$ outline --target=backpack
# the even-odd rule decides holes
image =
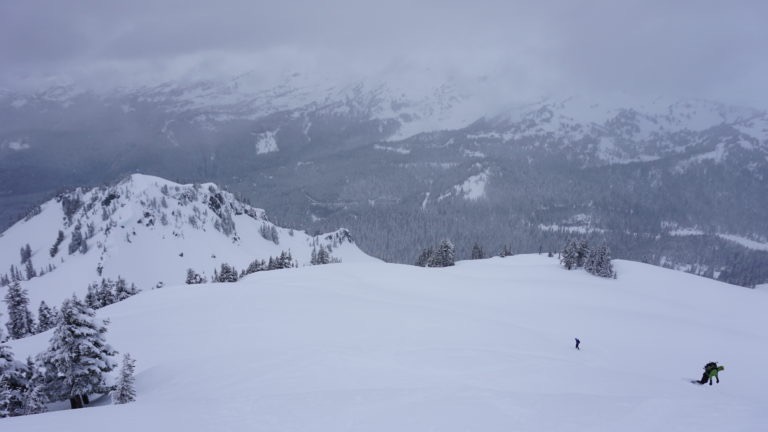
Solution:
[[[704,366],[705,371],[709,371],[717,368],[717,364],[714,362],[709,362]]]

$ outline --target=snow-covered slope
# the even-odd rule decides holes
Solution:
[[[234,265],[237,270],[244,270],[252,260],[279,256],[283,251],[289,252],[299,265],[309,265],[313,248],[330,246],[332,257],[348,262],[377,260],[359,250],[346,230],[313,237],[304,232],[278,227],[268,220],[263,210],[239,202],[232,195],[213,184],[181,185],[157,177],[135,174],[115,186],[85,190],[80,189],[64,194],[41,205],[39,212],[17,223],[0,236],[0,269],[7,270],[12,264],[25,273],[20,261],[20,249],[29,243],[32,253],[33,268],[39,273],[43,270],[46,274],[21,282],[29,291],[32,306],[36,308],[41,299],[56,305],[74,292],[84,293],[91,282],[121,276],[141,289],[149,289],[160,283],[175,284],[184,282],[187,269],[191,268],[209,278],[222,262]],[[87,247],[69,251],[77,230],[81,233]],[[51,251],[60,230],[65,237],[52,257]],[[4,295],[5,287],[0,287],[0,295]]]
[[[179,286],[146,292],[98,311],[100,317],[112,319],[107,337],[114,347],[137,358],[137,402],[113,407],[98,399],[94,407],[0,420],[3,430],[19,432],[56,430],[101,431],[169,430],[198,431],[609,431],[761,431],[768,423],[767,392],[768,297],[764,291],[746,289],[635,262],[617,261],[618,280],[596,278],[581,271],[564,271],[554,259],[535,254],[457,263],[456,267],[436,269],[371,262],[318,266],[253,274],[237,283]],[[50,332],[11,342],[20,359],[45,348]],[[708,360],[725,365],[719,384],[700,386],[691,384]],[[581,338],[581,351],[574,350],[573,337]]]

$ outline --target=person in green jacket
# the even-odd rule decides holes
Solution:
[[[718,366],[716,362],[710,362],[705,365],[704,369],[704,373],[699,383],[704,385],[708,380],[710,385],[712,385],[712,378],[715,378],[716,382],[719,383],[719,379],[718,372],[724,370],[724,366]]]
[[[725,368],[722,366],[718,366],[715,362],[714,367],[710,368],[709,375],[709,385],[712,385],[712,380],[713,376],[715,378],[717,383],[719,383],[719,381],[718,372],[723,370]]]

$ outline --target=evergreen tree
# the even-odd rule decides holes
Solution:
[[[428,249],[423,249],[417,258],[415,264],[416,266],[425,267],[428,265],[432,258],[434,252],[432,247],[426,248]]]
[[[564,248],[561,253],[561,264],[568,270],[572,269],[577,268],[578,258],[577,260],[579,247],[577,242],[574,240],[569,240],[566,244]]]
[[[273,243],[277,245],[278,243],[279,245],[279,237],[278,233],[277,228],[273,225],[270,230],[270,238]]]
[[[22,363],[15,360],[12,352],[8,346],[0,344],[0,417],[15,416],[24,415],[24,395],[27,389],[28,382],[26,366]]]
[[[583,267],[586,259],[589,254],[589,247],[587,241],[584,239],[582,239],[577,242],[577,250],[576,263],[577,267]]]
[[[313,248],[311,254],[310,264],[313,265],[317,265],[317,251],[316,247],[313,246]]]
[[[260,260],[256,259],[257,260],[252,261],[244,272],[243,275],[251,274],[260,271],[266,270],[266,264],[264,260]]]
[[[471,259],[475,260],[479,259],[483,259],[485,258],[485,254],[482,248],[479,244],[475,243],[473,246],[471,254]]]
[[[85,241],[82,234],[81,229],[81,225],[79,224],[73,229],[72,236],[70,242],[68,246],[68,253],[71,255],[82,249],[82,245]]]
[[[29,301],[26,290],[21,287],[20,283],[16,281],[9,286],[5,297],[5,301],[7,305],[9,314],[9,320],[6,326],[9,332],[9,336],[13,339],[19,339],[34,334],[34,323],[32,315],[29,309]]]
[[[115,303],[116,297],[114,291],[114,287],[115,283],[110,279],[102,279],[99,289],[97,290],[97,294],[99,305],[100,303],[102,308],[111,304]]]
[[[51,309],[45,302],[46,301],[41,301],[38,311],[38,317],[37,334],[48,330],[52,328],[56,325],[56,317]]]
[[[442,267],[453,266],[455,263],[455,250],[454,246],[450,240],[444,239],[440,244],[432,256],[432,258],[428,264],[429,267]]]
[[[597,249],[593,249],[588,252],[586,259],[584,261],[584,270],[591,274],[595,274],[595,270],[597,258]]]
[[[10,278],[11,282],[24,280],[23,279],[23,277],[20,271],[13,265],[11,265],[10,268]]]
[[[590,257],[587,261],[591,263],[589,269],[585,263],[585,269],[591,273],[597,276],[611,278],[609,277],[614,277],[615,273],[612,266],[610,254],[610,250],[607,244],[603,243],[593,251],[590,252]]]
[[[331,260],[329,252],[326,249],[323,245],[320,245],[316,258],[316,263],[321,265],[324,264],[329,264]]]
[[[60,246],[64,239],[64,235],[63,231],[59,230],[58,233],[57,239],[56,239],[54,244],[51,248],[49,252],[51,257],[55,257],[57,254]]]
[[[198,273],[193,270],[194,269],[189,268],[187,271],[186,284],[199,284],[204,283],[206,282],[205,278]]]
[[[84,299],[86,305],[93,309],[99,309],[104,306],[100,301],[100,298],[98,292],[98,286],[94,283],[88,285],[87,293]]]
[[[40,371],[38,365],[29,358],[27,359],[27,388],[23,395],[23,414],[26,415],[43,413],[47,411],[47,405],[48,399],[45,393],[45,384],[43,375]]]
[[[292,256],[290,252],[282,251],[281,254],[278,259],[279,263],[279,268],[284,269],[293,267],[293,260]],[[327,260],[330,261],[330,257],[328,255]]]
[[[106,393],[109,389],[105,381],[105,373],[110,372],[116,366],[112,356],[116,353],[105,339],[107,321],[97,322],[94,311],[73,295],[71,299],[65,300],[61,308],[61,319],[52,336],[48,350],[42,357],[46,371],[48,396],[53,400],[62,400],[69,399],[72,408],[82,408],[90,393]]]
[[[260,233],[263,238],[269,241],[271,241],[275,244],[279,244],[279,237],[278,232],[275,226],[265,223],[260,226]]]
[[[502,249],[499,254],[499,256],[503,258],[504,257],[513,255],[511,251],[510,247],[505,244],[506,245],[503,245]]]
[[[32,262],[31,257],[26,260],[25,267],[26,277],[27,281],[35,277],[37,277],[37,273],[33,266]]]
[[[136,397],[136,392],[134,386],[135,379],[134,375],[135,365],[135,360],[131,358],[130,354],[126,353],[123,357],[122,364],[120,371],[120,375],[116,383],[115,388],[111,394],[113,403],[116,404],[123,404],[135,401]]]
[[[21,264],[23,265],[30,259],[32,255],[32,251],[30,246],[28,243],[23,247],[21,248],[20,252],[21,260]]]
[[[237,272],[235,268],[226,263],[222,263],[219,271],[218,276],[217,282],[235,282],[238,280],[238,276]]]
[[[122,301],[132,296],[137,294],[138,291],[133,283],[130,287],[127,286],[127,282],[121,277],[119,275],[116,283],[115,281],[114,296],[115,301]]]

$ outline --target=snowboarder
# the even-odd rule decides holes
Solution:
[[[579,346],[580,344],[580,340],[577,338],[575,338],[575,348],[578,350],[580,350]]]
[[[704,372],[701,379],[697,382],[702,385],[707,383],[708,380],[710,385],[712,385],[712,378],[714,377],[719,384],[719,379],[718,372],[724,370],[724,366],[718,366],[716,362],[708,362],[704,367]]]

